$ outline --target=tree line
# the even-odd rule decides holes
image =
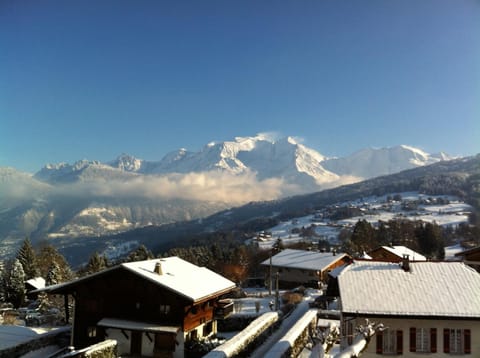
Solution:
[[[86,264],[76,271],[72,270],[64,256],[52,245],[45,243],[34,249],[29,239],[25,239],[15,257],[0,264],[0,303],[9,302],[18,308],[26,302],[25,282],[36,277],[44,277],[46,286],[64,282],[100,271],[123,262],[141,261],[161,257],[177,256],[198,266],[206,267],[238,283],[242,282],[249,277],[259,277],[263,275],[260,263],[267,259],[271,254],[283,249],[286,245],[278,238],[273,246],[272,250],[261,250],[255,241],[245,245],[245,237],[240,233],[226,233],[216,232],[197,237],[193,240],[177,247],[155,254],[142,244],[121,260],[112,261],[97,252],[92,253]],[[480,245],[480,228],[476,225],[464,223],[456,227],[443,227],[437,224],[403,219],[395,219],[387,222],[381,221],[374,225],[365,220],[359,220],[351,229],[343,229],[340,233],[338,247],[333,247],[330,242],[318,238],[317,246],[309,242],[299,242],[288,247],[297,249],[329,251],[333,249],[350,254],[354,257],[359,257],[379,246],[388,245],[402,245],[420,253],[430,259],[442,260],[445,256],[444,248],[454,240],[469,241],[475,245]],[[309,233],[306,227],[305,234]]]

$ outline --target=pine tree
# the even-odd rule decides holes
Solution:
[[[12,264],[8,273],[7,272],[6,293],[6,300],[11,303],[16,307],[20,307],[24,303],[25,297],[25,274],[22,265],[18,259],[15,259]]]
[[[104,256],[100,256],[96,251],[89,259],[89,260],[85,267],[81,270],[80,274],[83,275],[87,275],[101,271],[108,267],[108,261],[106,257]]]
[[[146,260],[153,259],[154,257],[153,253],[144,246],[145,245],[140,245],[137,249],[131,252],[128,256],[127,261],[129,262]]]
[[[42,246],[38,253],[37,258],[39,270],[42,277],[46,278],[50,270],[52,263],[55,263],[58,267],[58,277],[59,283],[68,281],[73,278],[73,274],[64,256],[59,253],[52,245],[47,244]]]
[[[22,265],[25,275],[26,281],[33,278],[38,277],[39,273],[36,256],[30,241],[29,238],[26,238],[23,243],[18,252],[16,257]]]
[[[57,284],[61,282],[61,274],[59,265],[54,261],[53,261],[49,268],[46,278],[46,285],[48,286]]]
[[[370,223],[365,220],[359,220],[356,224],[352,232],[351,241],[356,251],[361,254],[363,252],[367,252],[374,248],[377,244],[376,239],[376,233],[374,227]]]

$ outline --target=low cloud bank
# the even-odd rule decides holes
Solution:
[[[54,189],[56,194],[71,196],[91,196],[125,198],[141,197],[155,199],[177,199],[224,202],[235,204],[240,204],[252,201],[267,200],[273,200],[298,190],[296,186],[286,184],[280,179],[269,179],[258,181],[254,174],[236,175],[218,172],[207,172],[203,173],[175,174],[164,176],[139,176],[128,180],[94,181],[77,182],[73,184],[63,185]]]
[[[111,179],[99,178],[67,184],[50,185],[38,182],[20,183],[11,182],[2,184],[0,191],[0,197],[7,207],[20,200],[46,198],[51,195],[55,196],[87,198],[94,197],[103,197],[123,199],[134,198],[144,198],[156,200],[163,200],[178,199],[200,201],[221,202],[238,205],[253,201],[273,200],[285,197],[334,187],[359,181],[359,178],[345,176],[317,187],[310,185],[294,185],[280,178],[270,178],[259,181],[254,173],[247,173],[239,175],[216,171],[198,173],[176,174],[157,176],[137,176],[120,179]]]

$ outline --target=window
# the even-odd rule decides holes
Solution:
[[[87,328],[87,334],[89,338],[93,338],[97,336],[96,329],[96,327],[92,326]]]
[[[170,305],[161,304],[160,307],[160,312],[161,314],[165,314],[165,315],[169,314],[170,310]]]
[[[410,330],[410,352],[429,353],[437,353],[437,332],[436,328],[419,328],[412,327]]]
[[[403,331],[399,330],[386,329],[385,331],[381,332],[377,332],[377,342],[376,340],[377,345],[376,350],[377,354],[394,355],[403,354]]]
[[[203,327],[203,335],[204,337],[210,335],[213,331],[213,326],[212,322],[207,322]]]
[[[463,333],[461,329],[450,329],[450,335],[449,339],[450,353],[463,353],[464,351],[463,337]]]
[[[383,353],[396,353],[396,347],[397,349],[396,342],[396,331],[388,329],[387,330],[383,332]]]
[[[346,344],[351,345],[353,341],[354,328],[353,325],[352,319],[344,319],[342,323],[342,335],[346,340]]]
[[[430,352],[430,338],[428,330],[425,328],[417,328],[416,331],[416,352]]]
[[[449,329],[447,327],[444,331],[444,353],[457,354],[471,354],[471,338],[469,329]]]

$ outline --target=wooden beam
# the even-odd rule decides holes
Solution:
[[[68,296],[68,294],[64,294],[64,300],[65,316],[65,323],[68,324],[70,316],[69,318]]]

